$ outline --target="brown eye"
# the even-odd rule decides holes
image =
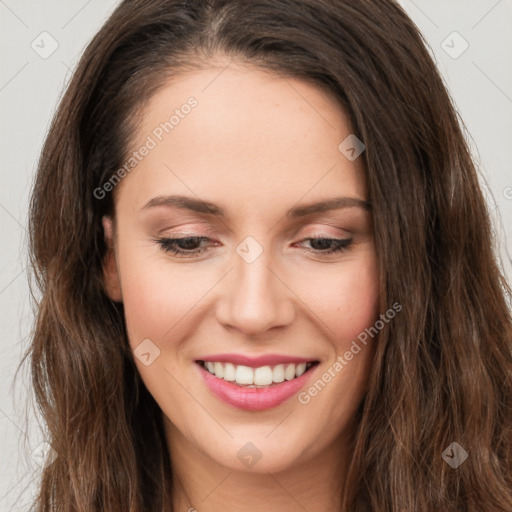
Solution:
[[[308,238],[304,240],[304,242],[309,241],[313,252],[317,252],[321,254],[330,254],[344,251],[352,243],[353,239],[337,239],[322,237],[317,238]]]
[[[206,237],[196,237],[174,238],[169,238],[165,237],[154,240],[157,244],[159,244],[164,252],[170,253],[181,256],[192,256],[203,253],[208,247],[200,247],[201,242],[210,240]]]

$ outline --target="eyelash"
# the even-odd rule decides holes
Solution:
[[[209,248],[204,247],[200,249],[190,250],[177,249],[176,245],[185,241],[208,241],[209,237],[199,237],[169,238],[165,237],[152,240],[159,245],[163,251],[181,257],[189,257],[201,254]],[[351,239],[337,239],[325,237],[320,237],[316,238],[307,238],[302,241],[327,241],[335,244],[334,248],[327,250],[317,250],[313,249],[312,252],[322,255],[326,255],[343,252],[349,247],[353,240]]]

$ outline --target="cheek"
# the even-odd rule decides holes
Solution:
[[[134,347],[144,339],[148,338],[154,340],[157,344],[171,332],[176,335],[181,327],[186,324],[187,315],[198,301],[207,291],[211,286],[195,277],[181,265],[179,269],[159,260],[154,261],[146,255],[138,257],[132,252],[126,251],[120,265],[121,272],[123,299],[127,329],[130,342]]]
[[[344,351],[346,346],[350,346],[351,341],[356,339],[358,335],[375,322],[378,317],[379,305],[379,283],[376,257],[374,253],[369,251],[364,256],[341,262],[335,269],[331,268],[315,275],[315,279],[307,281],[302,289],[302,295],[308,298],[307,303],[318,318],[317,325],[325,325],[324,333],[326,337],[332,340],[332,344],[337,352]]]
[[[378,314],[379,300],[379,293],[378,278],[375,266],[362,264],[352,272],[341,279],[340,288],[340,292],[337,298],[337,305],[332,313],[335,317],[333,319],[336,326],[336,331],[342,340],[349,341],[357,338],[360,333],[375,322]]]

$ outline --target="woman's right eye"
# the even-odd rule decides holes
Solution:
[[[201,242],[211,240],[207,237],[203,237],[200,236],[196,237],[172,238],[164,237],[153,240],[162,247],[161,248],[164,252],[173,254],[181,257],[194,256],[202,253],[208,249],[208,247],[197,247]]]

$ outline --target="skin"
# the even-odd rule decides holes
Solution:
[[[294,397],[277,407],[259,412],[240,410],[221,401],[205,386],[194,361],[201,356],[222,353],[257,355],[275,353],[318,359],[314,382],[349,348],[353,340],[378,318],[378,274],[370,211],[354,206],[290,220],[284,216],[291,207],[340,196],[367,199],[362,158],[350,162],[337,148],[352,131],[345,115],[335,99],[317,87],[295,79],[281,77],[254,68],[213,63],[208,69],[193,72],[165,85],[147,104],[133,149],[138,148],[153,130],[192,95],[199,103],[115,189],[116,227],[108,216],[102,219],[106,238],[112,245],[105,262],[105,279],[110,299],[124,303],[129,342],[134,350],[146,338],[161,351],[149,366],[134,358],[143,381],[163,411],[174,474],[174,510],[222,511],[339,511],[342,484],[350,459],[350,439],[355,430],[354,414],[364,395],[374,350],[371,341],[305,406]],[[213,202],[227,211],[225,219],[164,206],[142,209],[151,198],[169,194],[180,194]],[[163,251],[154,238],[178,236],[208,236],[207,250],[197,256],[181,257]],[[345,251],[327,255],[307,238],[353,239]],[[235,250],[248,235],[262,247],[263,253],[249,264]],[[250,441],[263,456],[253,467],[246,467],[236,455]]]

